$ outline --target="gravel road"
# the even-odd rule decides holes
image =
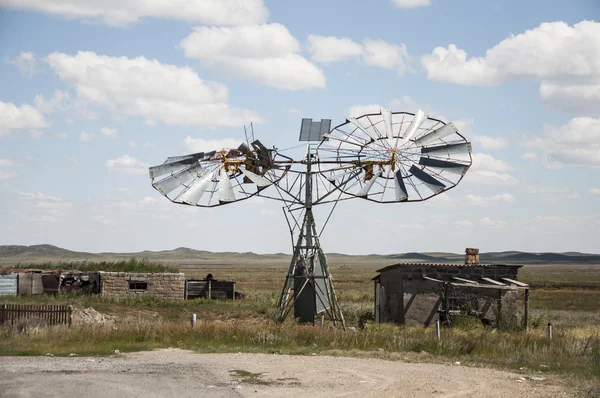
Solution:
[[[574,395],[548,375],[544,381],[518,381],[523,375],[489,369],[450,365],[411,363],[373,359],[346,358],[326,356],[298,356],[255,354],[201,354],[175,349],[164,349],[155,351],[134,353],[109,357],[0,357],[0,397],[59,397],[63,398],[150,397],[292,397],[349,396],[372,397],[394,396],[407,397],[566,397]]]

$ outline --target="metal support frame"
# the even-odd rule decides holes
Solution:
[[[303,323],[314,323],[316,315],[326,315],[335,325],[340,324],[345,328],[345,321],[333,285],[333,279],[329,271],[327,259],[321,246],[312,210],[313,202],[313,177],[314,173],[311,168],[314,156],[312,146],[308,143],[306,158],[306,171],[304,175],[304,199],[300,208],[287,207],[287,211],[295,223],[290,223],[287,217],[293,244],[293,254],[281,294],[278,306],[277,317],[278,321],[284,321],[293,308],[294,312],[294,318]],[[294,211],[304,212],[301,225],[293,214]],[[297,239],[293,240],[296,229],[298,234]],[[308,307],[313,302],[312,309]]]

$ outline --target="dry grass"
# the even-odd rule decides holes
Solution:
[[[99,297],[45,296],[3,298],[2,302],[70,304],[80,308],[92,307],[117,319],[113,325],[75,325],[71,328],[57,327],[48,328],[32,327],[26,329],[15,327],[0,328],[0,355],[67,355],[72,352],[80,354],[107,355],[115,348],[123,352],[164,347],[179,347],[205,352],[272,352],[302,354],[321,353],[402,358],[414,352],[420,360],[435,361],[446,359],[516,369],[523,367],[537,371],[565,373],[597,382],[600,377],[600,289],[535,290],[531,294],[532,331],[526,332],[489,330],[469,324],[443,330],[441,343],[436,340],[432,329],[367,324],[363,329],[358,325],[372,312],[373,286],[370,280],[375,274],[373,268],[332,268],[336,288],[347,323],[357,329],[323,328],[293,324],[291,319],[283,324],[272,321],[285,272],[284,267],[246,269],[233,267],[218,268],[198,267],[184,269],[187,277],[202,277],[211,272],[218,279],[233,279],[237,281],[237,289],[246,293],[246,300],[230,301],[200,300],[175,302],[146,298],[116,300]],[[550,344],[544,334],[547,321],[555,325],[554,339]],[[199,321],[195,329],[190,329],[189,318],[191,313],[197,313]]]

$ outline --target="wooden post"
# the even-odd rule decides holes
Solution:
[[[501,327],[502,317],[502,290],[499,289],[498,292],[497,314],[496,321],[496,327],[499,328]]]
[[[524,312],[524,317],[523,321],[524,323],[524,327],[525,331],[528,331],[528,325],[529,305],[529,289],[526,289],[525,292]]]
[[[235,300],[235,282],[233,282],[232,291],[232,299]]]
[[[321,314],[320,321],[320,328],[323,328],[324,322],[324,314]]]
[[[211,281],[209,278],[208,283],[208,298],[210,299],[212,298],[211,287]]]
[[[548,327],[547,331],[548,341],[551,342],[553,337],[553,327],[551,323],[548,323]]]
[[[68,307],[68,318],[69,316],[68,322],[68,326],[71,327],[73,320],[73,307],[74,306],[70,305]]]
[[[450,325],[451,323],[450,317],[449,298],[449,290],[450,284],[449,282],[445,282],[445,291],[444,296],[445,294],[444,301],[444,308],[446,320],[447,324]]]
[[[184,285],[184,300],[187,300],[188,298],[188,282],[189,281],[185,280]]]
[[[440,320],[436,320],[436,335],[438,342],[441,340]]]
[[[194,328],[196,323],[197,317],[195,313],[191,315],[191,327]]]

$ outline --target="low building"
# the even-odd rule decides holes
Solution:
[[[235,285],[235,281],[221,280],[214,279],[210,272],[205,279],[199,280],[186,280],[185,289],[185,299],[209,298],[216,299],[230,299],[234,300],[240,298],[241,298],[240,292],[236,292]]]
[[[183,273],[137,273],[115,272],[100,272],[100,292],[101,296],[123,298],[141,296],[149,296],[167,299],[183,300],[185,296],[185,285],[186,281]]]
[[[475,316],[487,324],[498,324],[499,313],[503,319],[515,322],[518,311],[517,300],[520,296],[520,292],[524,292],[525,306],[522,322],[526,325],[528,308],[528,285],[518,281],[518,270],[522,265],[488,264],[479,264],[479,253],[477,249],[467,249],[465,264],[424,263],[401,263],[388,266],[377,271],[379,275],[374,278],[374,317],[376,323],[393,323],[407,325],[430,325],[439,319],[449,322],[452,314]]]

